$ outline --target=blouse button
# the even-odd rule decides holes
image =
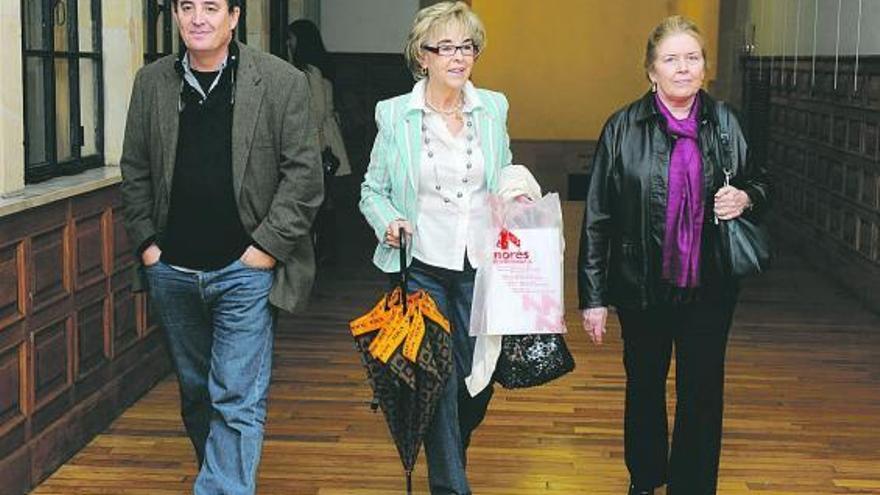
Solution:
[[[444,198],[444,203],[448,203],[446,204],[450,203],[450,199],[448,198]]]
[[[462,198],[463,197],[463,193],[462,192],[458,192],[457,195],[458,198]]]

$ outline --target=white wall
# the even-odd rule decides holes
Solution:
[[[814,53],[819,56],[836,55],[838,48],[840,56],[853,55],[857,52],[861,55],[880,55],[880,0],[751,0],[751,21],[755,28],[755,42],[757,54],[762,55],[810,56]],[[858,14],[861,7],[861,20]],[[838,40],[838,24],[839,28],[839,45]]]
[[[320,10],[322,35],[328,51],[335,52],[378,53],[402,53],[406,37],[415,15],[419,8],[419,0],[322,0]]]
[[[265,51],[269,51],[270,38],[269,11],[269,2],[249,2],[246,17],[246,24],[247,44],[252,47]]]
[[[21,2],[0,2],[0,42],[2,46],[11,47],[4,55],[4,69],[0,77],[0,199],[5,194],[16,192],[24,187],[24,106],[22,97],[23,87],[21,46],[22,42],[21,15]]]
[[[143,64],[144,43],[143,0],[116,2],[102,2],[102,31],[104,74],[104,145],[105,163],[109,165],[118,165],[122,154],[122,145],[128,107],[135,75],[137,71]]]

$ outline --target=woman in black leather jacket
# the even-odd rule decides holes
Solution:
[[[605,330],[608,306],[615,306],[621,324],[627,380],[625,414],[625,457],[631,480],[629,494],[648,494],[668,483],[668,494],[715,494],[721,441],[725,348],[739,287],[720,262],[718,222],[744,215],[759,215],[766,205],[770,190],[766,170],[746,159],[747,144],[736,118],[724,104],[715,101],[702,90],[706,67],[704,41],[696,25],[680,16],[666,18],[650,33],[644,63],[653,90],[609,117],[602,132],[591,171],[580,247],[579,270],[579,300],[585,329],[595,343],[601,343]],[[671,453],[668,444],[665,387],[673,346],[675,350],[677,403]],[[725,172],[731,176],[730,185],[724,186]]]

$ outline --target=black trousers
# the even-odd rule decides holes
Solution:
[[[678,305],[662,305],[644,310],[618,309],[618,315],[621,323],[624,346],[624,362],[627,378],[625,412],[625,459],[633,483],[638,487],[650,488],[668,484],[667,493],[677,495],[703,495],[715,493],[721,444],[725,353],[736,297],[736,293],[721,298]],[[666,383],[673,347],[676,361],[676,408],[671,453],[668,446],[666,398]]]

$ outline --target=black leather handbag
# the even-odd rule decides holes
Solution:
[[[740,215],[738,218],[721,223],[722,245],[728,267],[732,276],[741,277],[762,273],[768,269],[771,262],[771,256],[769,236],[763,225],[752,221]]]
[[[761,273],[767,270],[771,263],[772,257],[770,237],[763,223],[746,215],[741,215],[734,219],[720,222],[719,226],[721,241],[721,257],[729,275],[738,278]],[[729,115],[723,120],[719,114],[721,153],[721,162],[725,179],[725,185],[729,185],[732,174],[729,127],[728,119]]]
[[[524,335],[503,335],[501,353],[498,360],[494,374],[494,380],[507,389],[539,386],[564,375],[574,369],[575,363],[562,334],[528,334]]]

